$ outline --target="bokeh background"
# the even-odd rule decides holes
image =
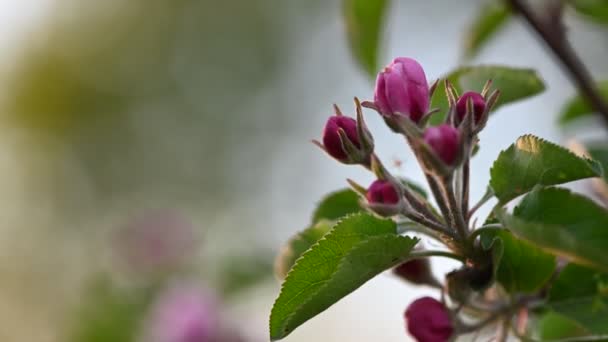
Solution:
[[[148,308],[167,282],[186,282],[215,300],[224,328],[234,340],[267,341],[267,318],[280,286],[271,273],[274,255],[291,235],[305,227],[317,200],[326,193],[344,186],[347,176],[367,185],[372,177],[361,170],[335,163],[308,142],[318,136],[334,102],[352,114],[352,96],[371,99],[374,82],[359,69],[348,50],[340,1],[297,0],[156,0],[152,1],[2,0],[0,4],[0,265],[0,341],[128,341],[145,321]],[[567,137],[596,134],[591,127],[565,132],[556,126],[556,116],[566,99],[576,91],[551,57],[522,23],[513,20],[473,61],[462,58],[463,33],[483,1],[396,1],[389,11],[381,53],[382,65],[396,56],[414,56],[424,67],[431,80],[460,65],[488,63],[537,68],[548,89],[537,97],[500,109],[481,136],[483,146],[473,163],[472,197],[480,198],[490,175],[487,170],[499,151],[522,134],[530,132],[553,141],[565,141]],[[432,290],[409,287],[388,275],[381,275],[290,335],[285,341],[405,341],[402,313],[412,299]],[[566,12],[570,40],[599,80],[608,75],[606,31]],[[392,170],[422,182],[422,177],[401,139],[391,134],[374,112],[365,113],[383,159],[395,162]],[[445,261],[435,264],[437,273],[449,271],[453,264]],[[179,252],[169,250],[157,261],[153,252],[178,246]]]

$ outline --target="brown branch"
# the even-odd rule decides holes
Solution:
[[[568,75],[576,84],[580,92],[588,101],[594,109],[602,118],[606,126],[608,126],[608,105],[600,94],[590,74],[582,62],[565,37],[564,31],[561,25],[560,17],[557,11],[561,11],[560,7],[553,7],[553,11],[549,11],[551,16],[541,17],[532,11],[530,7],[522,0],[506,0],[510,5],[513,11],[521,15],[547,45],[561,63]],[[564,6],[555,3],[551,6]]]

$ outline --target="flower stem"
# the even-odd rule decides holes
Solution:
[[[445,251],[431,250],[426,250],[428,251],[414,252],[409,255],[409,259],[413,259],[420,258],[436,256],[449,258],[463,262],[464,262],[464,257],[450,252]]]
[[[541,17],[532,11],[530,7],[521,0],[507,0],[514,12],[519,13],[537,33],[550,49],[561,63],[563,67],[570,77],[577,85],[581,94],[586,98],[597,113],[603,119],[604,124],[608,126],[608,105],[599,93],[595,84],[589,72],[565,37],[564,31],[559,15],[560,14],[555,12],[563,10],[558,7],[552,16]],[[553,4],[553,6],[561,6],[558,4]]]
[[[468,235],[468,230],[467,225],[464,218],[463,213],[460,209],[461,209],[457,202],[451,177],[445,177],[442,181],[444,187],[445,195],[448,200],[448,208],[452,216],[456,226],[458,233],[463,240],[467,240],[466,239]]]

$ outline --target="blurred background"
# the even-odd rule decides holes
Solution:
[[[347,177],[366,185],[373,180],[365,171],[335,163],[308,141],[318,137],[334,102],[347,113],[353,113],[352,97],[373,98],[373,81],[359,69],[348,50],[340,1],[254,0],[155,0],[151,1],[1,0],[0,5],[0,190],[0,341],[151,341],[168,331],[148,331],[174,296],[214,324],[217,341],[267,341],[268,314],[280,287],[272,272],[273,257],[288,238],[306,225],[317,200],[327,193],[344,186]],[[383,65],[396,56],[413,56],[424,66],[430,81],[460,65],[488,63],[537,68],[548,90],[535,98],[500,109],[481,136],[483,146],[473,163],[472,198],[480,198],[489,179],[488,168],[500,150],[512,143],[519,135],[530,132],[553,141],[564,142],[569,136],[595,134],[591,128],[566,133],[556,125],[556,116],[566,99],[576,91],[542,46],[520,21],[513,21],[473,60],[462,59],[463,32],[483,1],[396,1],[390,9],[380,57]],[[381,275],[290,335],[285,341],[406,341],[402,315],[410,300],[432,290],[409,287],[388,275]],[[570,40],[599,80],[608,75],[606,30],[566,12]],[[402,141],[391,133],[371,110],[366,116],[381,155],[398,172],[422,183],[422,176]],[[435,267],[439,274],[455,266],[444,260]]]

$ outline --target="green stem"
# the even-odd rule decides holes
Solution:
[[[467,218],[470,219],[475,212],[486,203],[493,198],[494,194],[491,188],[489,187],[488,187],[485,194],[483,196],[479,201],[479,202],[472,207],[467,214]]]
[[[408,257],[408,259],[412,259],[428,257],[436,256],[449,258],[463,262],[465,261],[465,257],[449,252],[445,251],[431,250],[426,250],[428,251],[415,252],[411,253]]]
[[[449,225],[454,226],[456,222],[453,222],[451,217],[450,212],[446,204],[446,200],[436,180],[429,173],[425,173],[426,178],[432,193],[443,216],[449,224]]]
[[[485,231],[495,229],[499,229],[503,228],[502,224],[488,224],[477,229],[472,232],[468,239],[471,244],[474,243],[475,239],[481,234]]]
[[[466,240],[468,233],[468,229],[466,223],[464,219],[463,212],[461,211],[456,199],[454,191],[453,184],[451,177],[447,177],[441,180],[444,186],[445,196],[448,200],[448,208],[455,222],[456,227],[460,236],[464,240]]]
[[[469,189],[470,167],[470,161],[469,163],[470,154],[469,154],[463,165],[462,170],[462,179],[461,202],[461,211],[463,215],[466,215],[465,222],[468,224],[470,217],[468,214],[469,208]]]

